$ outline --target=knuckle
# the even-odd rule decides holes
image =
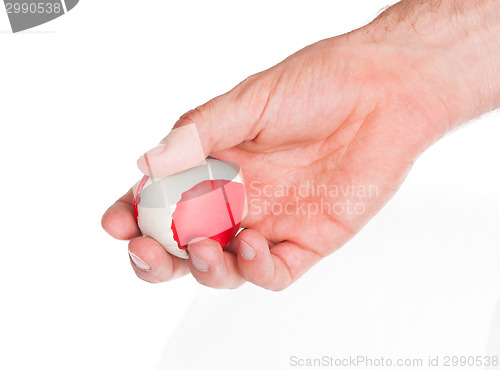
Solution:
[[[280,292],[284,290],[289,287],[290,284],[286,284],[282,285],[274,286],[267,289],[275,292]]]
[[[183,126],[188,124],[192,124],[201,121],[205,117],[209,115],[212,109],[210,101],[205,104],[197,107],[185,113],[180,117],[178,121],[173,128]]]
[[[227,274],[223,273],[220,271],[213,271],[201,272],[197,271],[192,271],[192,274],[199,284],[209,287],[221,289],[222,288],[227,288],[229,287],[228,283],[229,279],[228,280]]]
[[[136,274],[138,278],[148,283],[153,284],[157,284],[162,282],[164,282],[159,279],[158,279],[153,276],[146,276],[137,271],[135,271]]]
[[[195,278],[199,284],[212,288],[221,288],[223,287],[223,283],[217,279],[209,278],[205,277],[201,277],[194,275]]]
[[[157,271],[156,273],[153,271],[143,271],[133,267],[133,269],[137,277],[142,280],[148,283],[153,284],[157,284],[166,282],[172,280],[172,274],[168,274],[162,273]]]

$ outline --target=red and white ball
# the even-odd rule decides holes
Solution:
[[[139,182],[135,191],[134,204],[135,213],[139,228],[143,234],[156,240],[171,254],[181,258],[188,258],[187,246],[193,239],[203,237],[210,238],[219,242],[223,249],[237,233],[240,227],[241,220],[245,217],[247,210],[245,187],[239,166],[234,163],[208,158],[200,165],[180,173],[155,180],[146,176]]]

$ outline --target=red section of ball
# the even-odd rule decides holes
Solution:
[[[172,228],[174,238],[180,249],[186,249],[189,242],[195,238],[200,237],[207,237],[217,241],[224,248],[236,234],[239,229],[245,198],[243,184],[227,180],[207,180],[200,183],[183,193],[172,216],[173,217]]]
[[[134,215],[137,223],[138,219],[138,205],[140,201],[140,193],[142,190],[147,181],[148,181],[149,177],[145,175],[141,180],[138,185],[136,192],[134,195]]]

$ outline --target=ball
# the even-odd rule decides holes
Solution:
[[[145,175],[136,186],[134,192],[134,208],[136,220],[143,235],[155,239],[171,254],[181,258],[189,258],[187,251],[187,246],[193,239],[203,237],[215,240],[224,248],[239,231],[241,221],[247,213],[247,205],[245,188],[242,175],[239,167],[236,163],[222,161],[208,157],[201,165],[173,175],[158,179],[153,179]]]

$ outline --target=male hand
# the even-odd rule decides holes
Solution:
[[[271,290],[285,289],[318,261],[338,249],[357,233],[386,203],[398,189],[417,157],[434,142],[455,126],[485,110],[492,102],[479,102],[473,91],[463,89],[474,84],[464,69],[468,66],[464,46],[450,47],[448,54],[434,44],[443,41],[430,31],[426,40],[421,29],[430,28],[423,23],[411,29],[405,28],[400,20],[393,34],[384,29],[404,3],[369,25],[352,33],[319,42],[303,49],[270,69],[249,77],[229,92],[185,114],[174,127],[196,124],[204,155],[239,163],[247,188],[249,211],[241,225],[244,229],[224,250],[214,241],[208,239],[188,245],[189,261],[169,255],[154,239],[141,236],[133,215],[131,190],[109,209],[103,217],[103,227],[117,239],[131,239],[129,246],[134,269],[139,277],[150,282],[166,281],[190,271],[201,284],[219,288],[235,288],[247,281]],[[162,146],[147,154],[156,178],[183,169],[196,162],[189,141],[167,135]],[[143,156],[138,162],[139,168],[148,174]]]

